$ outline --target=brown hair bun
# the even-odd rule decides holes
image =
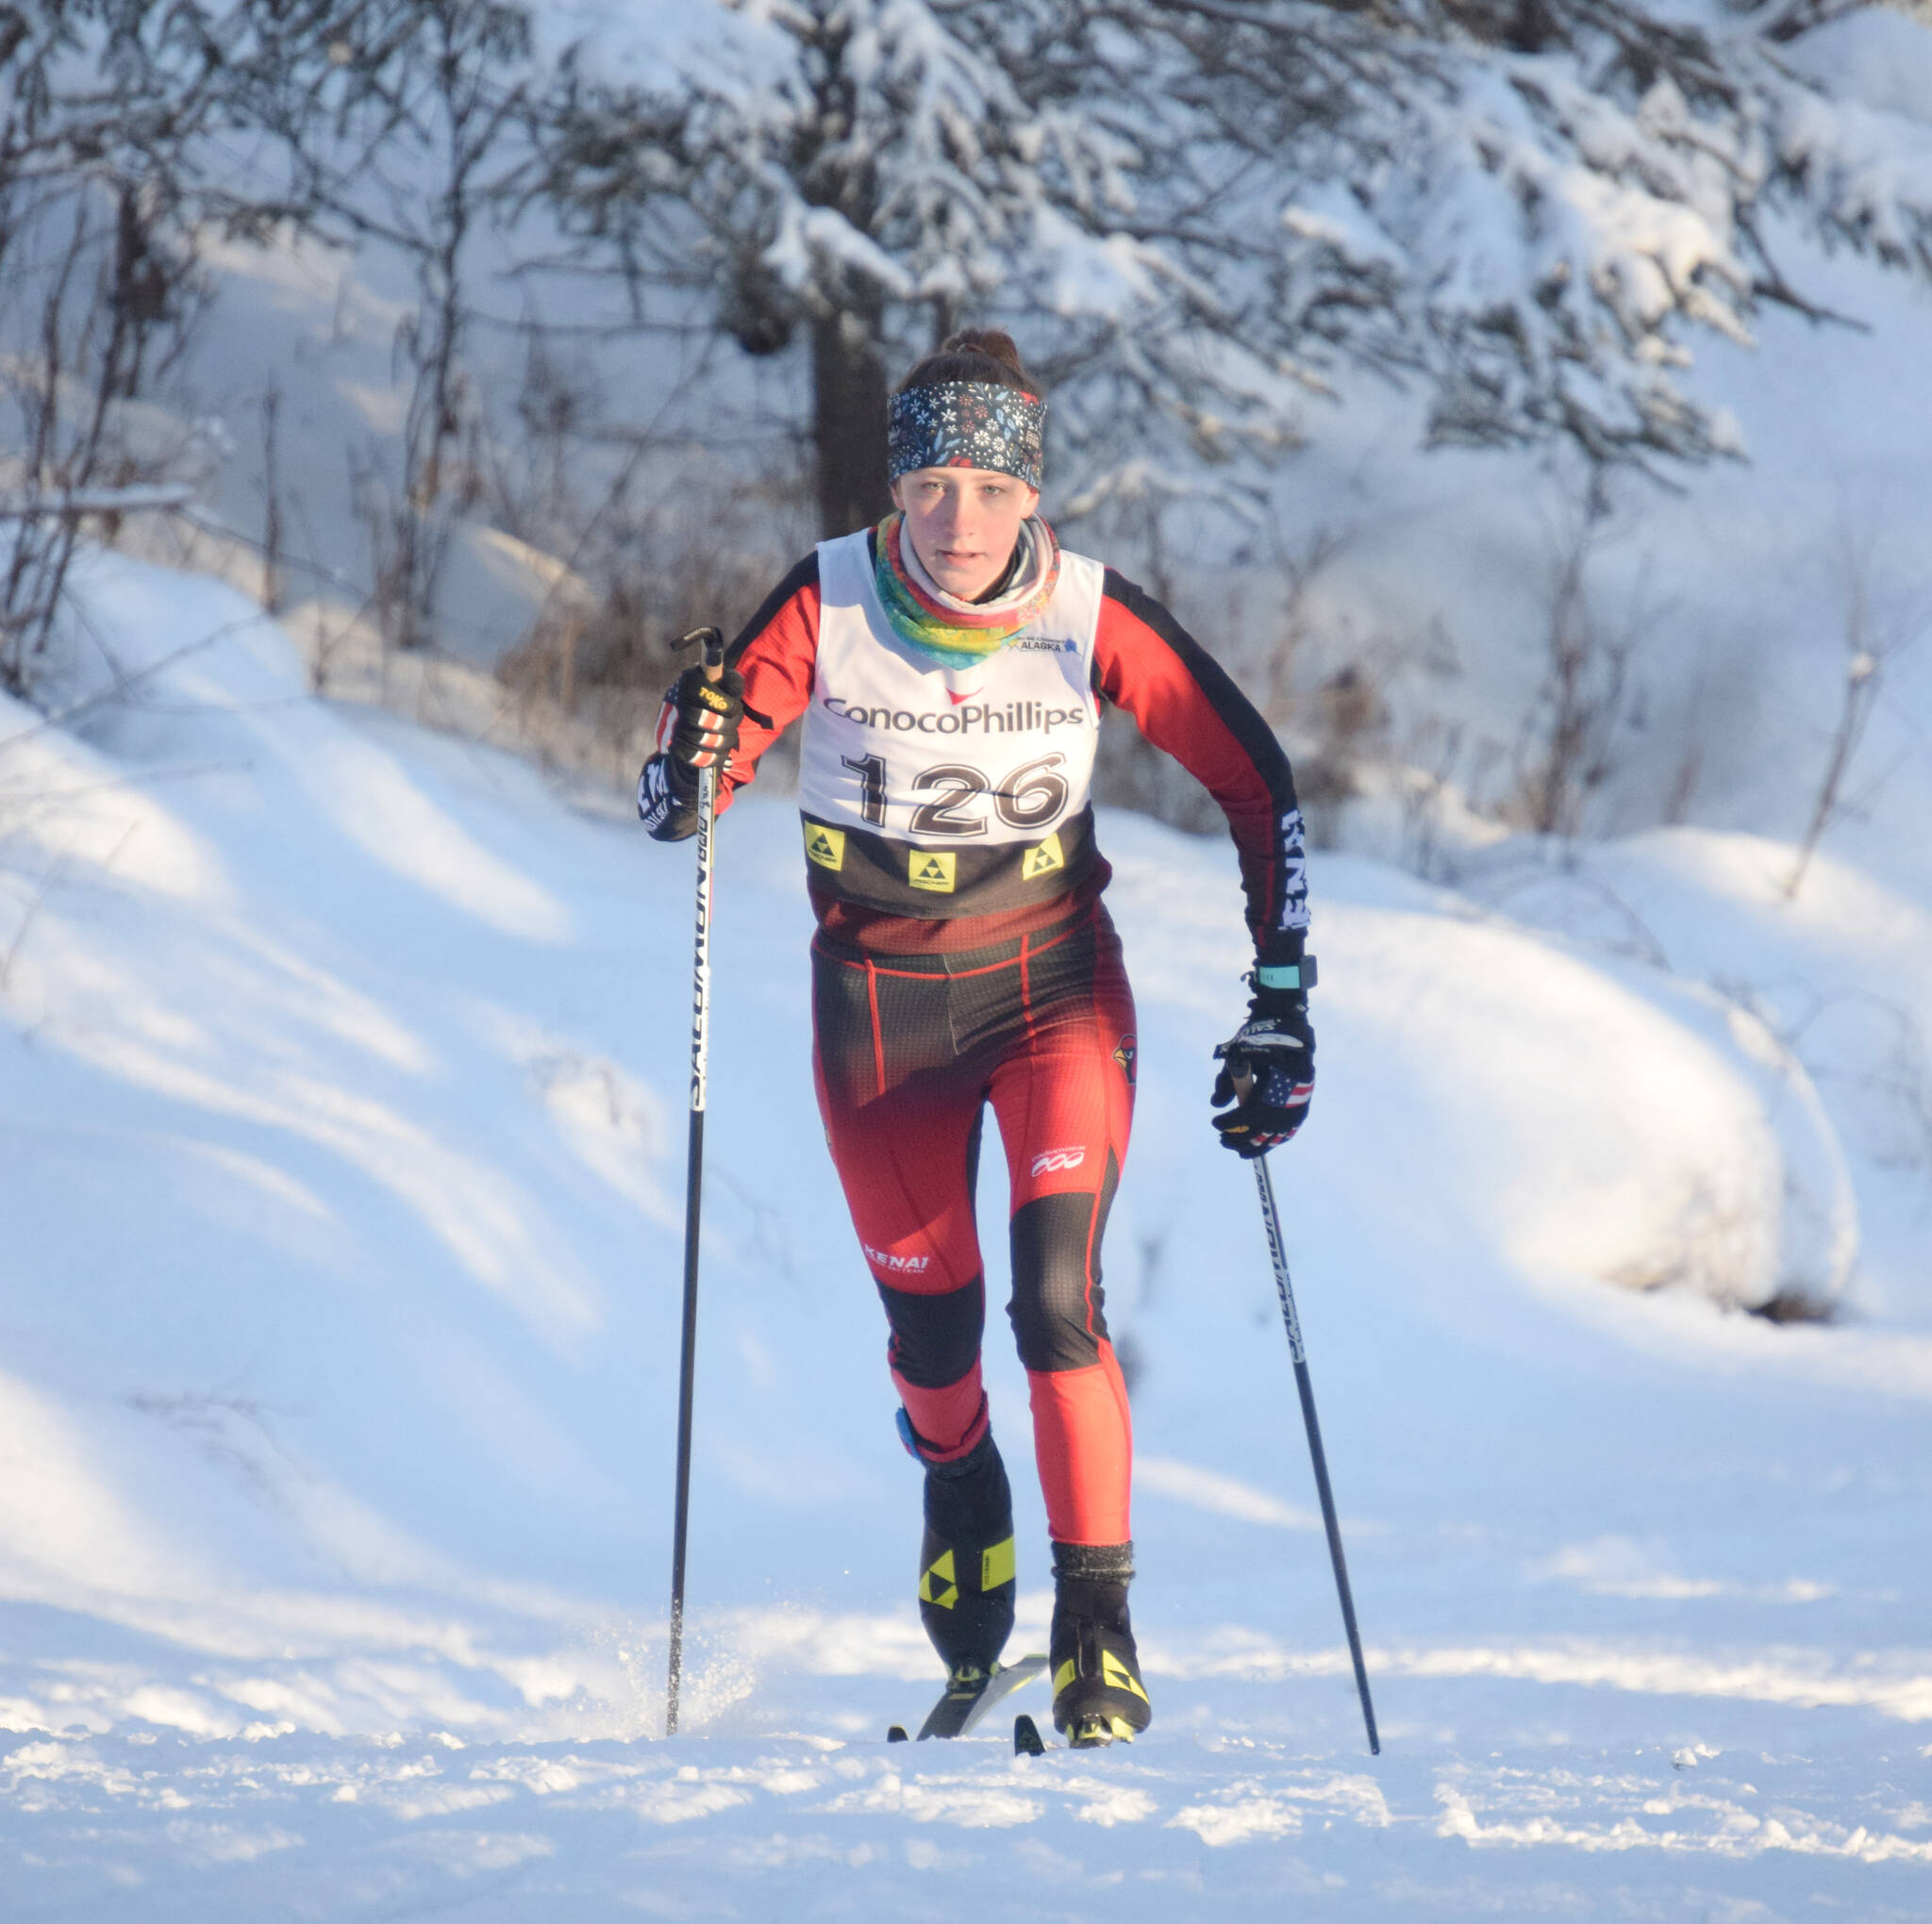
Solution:
[[[954,382],[982,382],[1003,386],[1036,398],[1040,395],[1040,385],[1025,370],[1017,345],[1008,332],[993,328],[968,328],[950,335],[938,351],[919,360],[894,391],[900,393]]]

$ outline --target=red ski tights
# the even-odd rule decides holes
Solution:
[[[1128,1540],[1131,1434],[1127,1397],[1104,1320],[1100,1256],[1102,1235],[1129,1139],[1136,1047],[1132,1002],[1112,924],[1097,905],[1063,926],[961,954],[882,957],[820,937],[814,945],[815,1065],[821,1109],[850,1211],[891,1322],[888,1363],[924,1458],[941,1463],[965,1454],[988,1427],[979,1360],[986,1295],[973,1200],[984,1104],[991,1101],[1008,1159],[1013,1295],[1008,1309],[1028,1381],[1037,1457],[1052,1538],[1067,1544],[1117,1544]]]

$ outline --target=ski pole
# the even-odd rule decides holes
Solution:
[[[1379,1741],[1335,1506],[1320,1431],[1297,1311],[1295,1306],[1276,1203],[1264,1153],[1253,1162],[1268,1243],[1292,1360],[1339,1597],[1372,1755],[1379,1755]]]
[[[681,1677],[693,1402],[704,1127],[706,1107],[710,987],[709,937],[710,934],[717,767],[700,769],[696,840],[696,893],[690,1103],[679,1395],[666,1717],[667,1737],[677,1732]],[[677,646],[700,645],[706,678],[716,681],[724,668],[724,641],[717,627],[705,627],[685,636]]]

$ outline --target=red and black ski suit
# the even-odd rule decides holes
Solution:
[[[979,1361],[986,1297],[973,1201],[985,1103],[993,1105],[1010,1181],[1011,1322],[1029,1384],[1037,1455],[1052,1538],[1077,1546],[1128,1541],[1131,1438],[1128,1401],[1104,1318],[1100,1245],[1129,1141],[1136,1064],[1135,1017],[1119,940],[1099,898],[1111,873],[1094,848],[1083,772],[1074,794],[983,787],[1010,826],[1058,799],[1055,833],[1014,854],[1028,881],[978,835],[961,800],[983,776],[961,761],[924,769],[909,839],[871,834],[885,821],[883,756],[829,757],[866,788],[839,828],[814,799],[810,735],[800,791],[818,932],[812,947],[816,1085],[824,1120],[851,1216],[890,1321],[889,1365],[922,1456],[934,1463],[963,1457],[988,1429]],[[1224,809],[1240,855],[1251,925],[1263,962],[1299,961],[1306,921],[1301,830],[1289,765],[1271,730],[1225,674],[1158,603],[1117,574],[1083,561],[1091,585],[1081,635],[1091,688],[1077,690],[1097,724],[1099,698],[1131,713],[1145,738],[1195,774]],[[726,655],[744,678],[745,719],[719,795],[724,807],[778,733],[814,705],[900,732],[892,744],[941,732],[954,754],[1018,752],[1038,703],[982,713],[950,682],[930,720],[826,691],[821,671],[822,565],[869,567],[861,535],[810,556],[775,589]],[[1021,783],[1056,782],[1054,753],[1016,771]],[[675,810],[651,824],[661,839],[690,832],[691,818]],[[932,854],[948,832],[960,853]]]

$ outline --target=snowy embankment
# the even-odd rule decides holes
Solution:
[[[1275,1161],[1387,1748],[1364,1757],[1250,1183],[1205,1127],[1208,1050],[1236,1016],[1241,955],[1230,852],[1122,816],[1103,823],[1141,1020],[1139,1133],[1109,1240],[1109,1312],[1135,1367],[1141,1623],[1158,1722],[1131,1751],[1014,1762],[1000,1741],[889,1750],[883,1727],[922,1712],[935,1684],[910,1602],[918,1482],[891,1437],[882,1329],[811,1111],[796,818],[780,802],[747,803],[721,835],[718,1011],[691,1575],[696,1646],[687,1736],[658,1742],[674,1396],[691,858],[558,800],[527,767],[388,719],[309,701],[285,640],[223,588],[96,558],[82,584],[90,626],[132,671],[220,635],[59,727],[0,705],[0,1880],[8,1916],[886,1916],[970,1903],[1054,1918],[1334,1916],[1920,1916],[1932,1883],[1932,1652],[1924,1634],[1932,1327],[1909,1074],[1857,1024],[1873,1009],[1932,1023],[1932,921],[1881,876],[1824,857],[1795,907],[1778,899],[1789,850],[1686,829],[1608,847],[1566,871],[1506,847],[1453,896],[1363,860],[1316,861],[1322,1090],[1307,1136]],[[1017,1368],[996,1317],[989,1381],[1021,1501],[1023,1643],[1044,1631],[1044,1545]],[[1817,1079],[1777,1037],[1797,985],[1848,1024]],[[1717,1304],[1838,1301],[1834,1324],[1783,1328]],[[1005,1295],[989,1157],[990,1294]]]

